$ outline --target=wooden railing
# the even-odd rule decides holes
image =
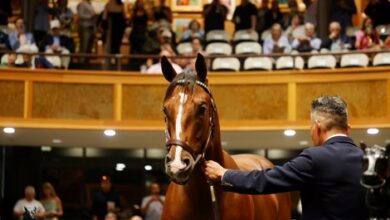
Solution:
[[[0,72],[0,127],[9,126],[35,128],[103,129],[108,127],[123,130],[162,130],[164,126],[161,109],[167,83],[161,75],[145,75],[133,72],[55,70],[45,70],[41,69],[31,70],[24,69],[2,68]],[[323,94],[341,95],[348,103],[351,122],[354,128],[373,126],[378,127],[390,127],[390,67],[370,67],[366,68],[338,69],[332,70],[308,70],[300,71],[296,70],[263,72],[245,72],[235,73],[227,72],[209,73],[209,81],[211,89],[215,98],[223,130],[276,130],[288,128],[303,129],[309,129],[309,124],[310,101],[315,97]]]

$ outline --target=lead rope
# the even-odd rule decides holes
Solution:
[[[207,183],[208,181],[211,196],[212,206],[214,216],[214,220],[219,220],[221,219],[219,210],[219,206],[217,198],[215,189],[214,184],[212,181],[207,180]]]

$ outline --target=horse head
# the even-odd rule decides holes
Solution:
[[[369,188],[378,188],[382,186],[386,183],[387,174],[388,170],[390,150],[390,144],[386,148],[376,145],[369,147],[363,143],[361,143],[361,147],[364,152],[363,161],[363,173],[361,182],[364,187]]]
[[[162,57],[161,63],[164,77],[170,83],[166,93],[163,105],[163,109],[166,125],[166,140],[167,154],[165,158],[165,171],[172,181],[179,184],[185,184],[189,179],[192,172],[196,166],[198,161],[202,159],[207,149],[215,124],[216,110],[212,96],[207,86],[207,69],[204,57],[202,55],[198,55],[195,65],[196,72],[189,71],[177,74],[166,57]]]

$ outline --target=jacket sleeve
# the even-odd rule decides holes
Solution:
[[[271,169],[247,171],[231,170],[226,171],[221,180],[221,184],[226,191],[229,191],[247,194],[266,194],[290,191],[298,189],[314,180],[312,158],[309,152],[305,150],[297,157],[281,166],[277,166]]]

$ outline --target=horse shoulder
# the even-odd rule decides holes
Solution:
[[[275,167],[274,166],[269,160],[264,157],[258,155],[248,154],[238,154],[240,155],[236,155],[232,156],[232,157],[237,164],[240,169],[243,170],[247,170],[245,171],[256,169],[262,170],[263,169]]]

